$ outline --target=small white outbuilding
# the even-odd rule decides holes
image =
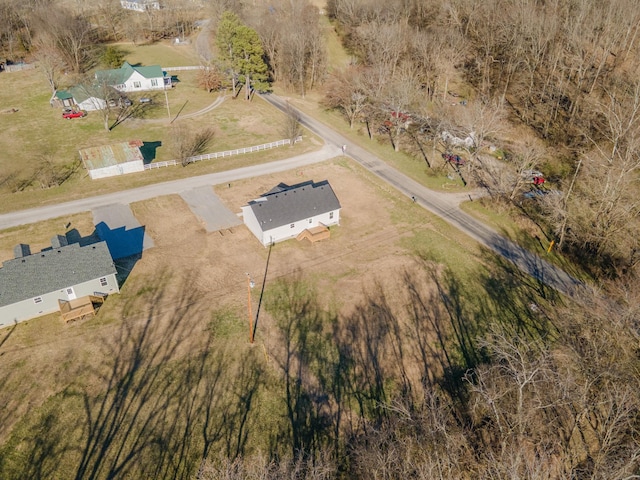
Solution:
[[[97,179],[144,171],[144,159],[140,149],[143,144],[142,140],[134,140],[132,141],[80,150],[79,153],[84,166],[92,179]]]

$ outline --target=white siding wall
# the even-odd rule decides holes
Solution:
[[[243,206],[242,209],[243,216],[243,220],[248,229],[262,242],[262,231],[259,225],[258,221],[253,212],[250,206]]]
[[[164,78],[162,77],[151,79],[146,78],[137,72],[134,72],[129,79],[125,82],[123,90],[126,92],[147,91],[150,90],[160,90],[164,89]],[[152,85],[152,80],[156,80],[156,86]],[[140,86],[138,88],[136,85],[137,82]]]
[[[67,300],[68,297],[64,289],[57,291],[41,295],[42,303],[35,304],[33,298],[9,305],[0,308],[0,328],[12,325],[15,323],[59,311],[58,299]],[[103,277],[107,279],[107,286],[100,286],[100,278],[87,282],[72,286],[76,296],[78,298],[88,295],[120,293],[114,273]]]
[[[330,226],[339,224],[339,210],[328,212],[312,217],[310,223],[308,218],[293,222],[293,229],[290,224],[284,225],[273,229],[262,232],[262,231],[250,207],[246,206],[242,207],[245,224],[264,246],[297,237],[304,230],[321,225]],[[333,218],[331,218],[333,212]]]
[[[130,173],[143,172],[144,170],[144,166],[143,161],[134,161],[97,169],[89,170],[90,179],[95,179],[111,177]]]
[[[106,102],[102,99],[95,97],[91,97],[86,100],[82,102],[77,104],[80,109],[88,111],[92,111],[101,110],[106,107]]]

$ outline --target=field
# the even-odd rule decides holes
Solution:
[[[3,416],[0,429],[1,457],[0,468],[3,478],[15,478],[29,471],[36,446],[32,442],[34,432],[46,432],[48,437],[63,444],[44,453],[38,465],[52,477],[67,478],[85,458],[80,453],[92,425],[87,408],[95,414],[100,402],[110,399],[108,383],[118,380],[136,354],[146,369],[135,374],[144,377],[161,361],[164,368],[181,372],[172,387],[188,388],[182,384],[185,366],[198,361],[202,353],[224,355],[226,372],[235,372],[249,362],[265,376],[252,413],[252,427],[275,433],[283,426],[281,391],[276,390],[279,367],[276,361],[282,346],[273,317],[273,296],[283,282],[298,282],[315,291],[322,309],[342,319],[354,314],[362,303],[382,295],[386,303],[401,311],[405,308],[408,276],[422,279],[425,259],[448,265],[462,287],[475,291],[484,275],[479,246],[406,199],[396,198],[387,186],[352,162],[339,159],[297,171],[238,182],[231,187],[218,188],[216,193],[234,213],[245,203],[280,182],[292,184],[307,180],[329,180],[342,204],[341,225],[332,229],[331,240],[312,245],[294,240],[275,245],[271,251],[262,247],[244,226],[208,234],[179,197],[162,197],[131,205],[135,214],[155,243],[125,274],[121,294],[110,297],[95,319],[65,326],[56,314],[32,320],[0,331],[0,373],[3,386],[0,401],[11,414]],[[0,251],[4,256],[18,237],[38,246],[46,244],[50,236],[58,231],[53,220],[49,228],[26,227],[20,232],[15,229],[0,236]],[[246,273],[256,281],[252,299],[253,313],[262,303],[254,347],[248,345]],[[156,383],[143,399],[148,405],[163,401],[161,389]],[[90,228],[86,214],[72,221],[85,234]],[[260,436],[251,438],[246,448],[267,448]],[[141,411],[136,422],[142,422],[149,412]],[[260,292],[265,278],[264,300],[260,302]],[[137,396],[122,401],[142,401]],[[203,418],[193,418],[194,428]],[[53,420],[55,428],[46,427]]]
[[[317,335],[313,350],[320,356],[331,343],[346,341],[339,333],[360,321],[364,332],[348,345],[368,349],[376,334],[374,318],[395,319],[404,330],[419,319],[423,324],[403,345],[408,375],[418,384],[426,370],[432,378],[442,375],[445,354],[453,365],[469,353],[467,343],[480,331],[479,321],[501,321],[503,315],[526,319],[529,302],[545,305],[542,296],[551,294],[421,207],[398,195],[387,185],[348,159],[337,159],[297,171],[250,179],[214,189],[232,212],[279,183],[329,179],[342,205],[340,226],[331,228],[331,239],[314,245],[291,240],[265,250],[244,226],[208,234],[179,196],[165,196],[131,205],[132,211],[156,244],[139,257],[118,263],[122,292],[107,299],[95,319],[64,325],[56,313],[0,330],[0,478],[187,478],[193,476],[201,459],[220,452],[229,457],[258,451],[279,453],[278,442],[289,434],[283,380],[287,341],[286,322],[301,334],[306,321],[312,318]],[[0,138],[0,176],[35,169],[44,155],[61,164],[72,162],[79,147],[135,138],[158,143],[155,161],[170,159],[170,126],[162,98],[154,97],[153,107],[141,118],[123,123],[107,134],[96,115],[67,123],[48,104],[48,95],[36,70],[0,77],[0,102],[19,111],[0,116],[0,126],[10,133]],[[0,212],[134,187],[148,183],[244,166],[309,151],[321,142],[306,132],[304,141],[292,148],[93,182],[82,171],[57,188],[10,193],[10,180],[0,187]],[[280,139],[283,116],[258,99],[250,103],[228,100],[196,120],[184,120],[192,129],[205,122],[216,129],[212,152]],[[295,103],[322,118],[417,180],[437,189],[463,190],[458,182],[428,173],[425,164],[347,128],[336,116],[314,106],[314,94]],[[33,250],[47,246],[51,236],[72,227],[85,237],[93,232],[90,212],[0,232],[0,260],[11,258],[15,243],[29,243]],[[178,74],[179,83],[169,96],[171,114],[196,112],[216,99],[193,87],[193,74]],[[131,48],[128,58],[134,63],[164,56],[158,46]],[[432,352],[428,366],[420,363],[416,337]],[[258,318],[255,344],[249,344],[248,311]],[[175,65],[190,63],[177,47],[172,47]],[[382,366],[390,372],[397,363],[387,351]],[[391,374],[385,380],[388,392],[398,391]],[[427,312],[436,312],[440,323],[427,324]],[[25,87],[24,99],[8,93]],[[247,273],[256,285],[248,290]]]
[[[0,117],[0,178],[0,211],[7,211],[99,193],[103,193],[160,181],[241,166],[300,153],[317,147],[317,143],[303,142],[287,152],[274,150],[259,157],[252,155],[192,166],[188,169],[165,169],[151,173],[91,182],[82,166],[59,187],[41,188],[37,177],[31,185],[15,193],[21,183],[32,176],[48,161],[55,169],[73,165],[78,159],[78,150],[88,147],[137,139],[155,146],[152,151],[153,161],[161,161],[177,158],[172,144],[171,125],[182,124],[193,130],[206,125],[214,127],[215,135],[207,150],[212,152],[244,147],[279,140],[285,136],[282,127],[284,116],[257,98],[250,102],[225,97],[225,101],[217,108],[195,118],[182,120],[180,116],[198,111],[213,103],[222,93],[209,94],[196,87],[194,71],[173,73],[177,79],[176,86],[167,93],[172,120],[169,120],[163,92],[150,93],[153,103],[134,118],[129,119],[106,132],[99,112],[89,112],[88,117],[68,121],[61,118],[61,109],[49,106],[51,91],[47,89],[45,78],[37,69],[12,73],[1,73],[0,78],[0,103],[2,107]],[[160,59],[164,55],[178,65],[189,63],[187,57],[180,61],[174,51],[188,52],[167,44],[147,46],[124,46],[134,64],[142,58]]]

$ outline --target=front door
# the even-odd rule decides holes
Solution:
[[[66,289],[66,293],[68,297],[69,301],[70,300],[76,299],[76,295],[73,288],[71,287],[67,288]]]

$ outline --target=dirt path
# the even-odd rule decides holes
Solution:
[[[183,115],[179,115],[175,120],[194,118],[209,112],[216,108],[225,101],[229,97],[226,95],[222,95],[217,98],[213,103],[198,111]]]

